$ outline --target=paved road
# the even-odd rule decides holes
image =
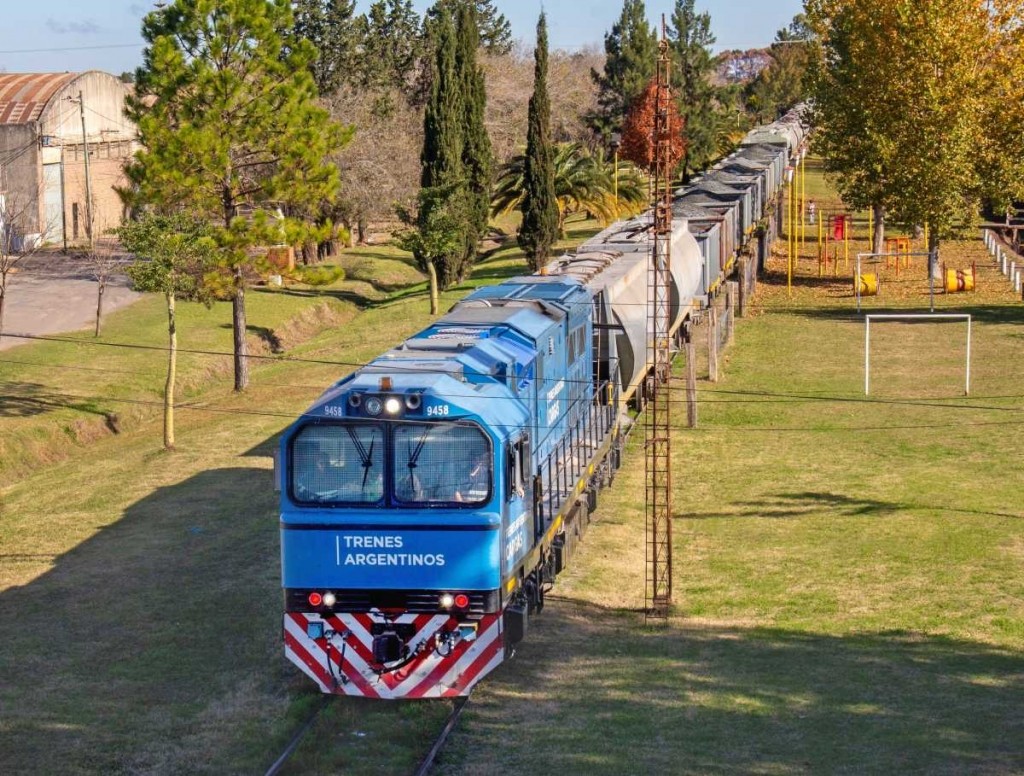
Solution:
[[[18,265],[18,271],[10,276],[4,318],[4,332],[40,335],[62,333],[94,326],[97,291],[97,284],[89,261],[53,252],[29,257]],[[108,280],[104,296],[104,316],[139,299],[142,295],[131,290],[129,278],[117,271]],[[31,341],[3,335],[0,339],[0,350],[16,347]]]

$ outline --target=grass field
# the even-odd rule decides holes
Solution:
[[[642,458],[638,436],[585,544],[514,659],[480,686],[445,757],[445,773],[800,773],[845,772],[1010,773],[1024,771],[1024,524],[1019,447],[1024,310],[990,272],[977,295],[939,300],[977,313],[974,396],[960,397],[961,330],[898,323],[879,328],[873,400],[862,397],[863,325],[850,314],[850,280],[818,279],[809,248],[791,296],[776,260],[750,316],[739,323],[719,384],[701,383],[701,427],[675,434],[676,611],[666,627],[643,625]],[[196,356],[186,360],[178,451],[160,451],[159,408],[110,400],[160,397],[163,354],[70,344],[36,345],[5,352],[0,381],[35,386],[2,416],[0,518],[0,773],[262,773],[320,697],[281,654],[276,504],[269,459],[274,436],[329,383],[428,321],[422,277],[396,252],[376,247],[345,257],[346,281],[327,289],[253,295],[250,321],[259,340],[281,339],[286,354],[340,363],[266,363],[255,369],[252,389],[242,398],[231,393],[229,359]],[[286,773],[405,773],[421,757],[449,707],[443,703],[383,705],[343,700],[329,705]],[[163,320],[158,299],[113,315],[106,331],[115,340],[162,343]],[[228,349],[227,311],[195,308],[182,323],[182,347]],[[521,270],[516,249],[505,247],[483,264],[472,282],[488,282]],[[872,305],[921,305],[921,282],[898,285]],[[75,431],[77,422],[102,425],[116,411],[122,433]],[[949,245],[950,262],[980,255],[980,242]],[[68,406],[71,394],[90,397],[88,407]],[[575,224],[577,240],[595,225]],[[472,284],[446,295],[448,304]]]
[[[395,250],[377,247],[344,256],[345,281],[328,288],[250,294],[250,321],[259,339],[276,339],[287,355],[329,363],[263,362],[254,366],[252,388],[241,397],[231,392],[230,358],[183,355],[184,406],[178,410],[178,447],[171,454],[162,450],[159,407],[124,402],[159,400],[165,353],[92,346],[88,334],[72,335],[82,343],[43,343],[6,351],[0,366],[0,440],[5,481],[0,495],[0,774],[263,773],[320,696],[283,658],[276,495],[273,491],[270,458],[274,437],[331,382],[426,324],[429,318],[422,276]],[[341,703],[324,714],[330,745],[299,753],[294,769],[308,773],[303,762],[325,762],[351,773],[402,773],[421,757],[449,707],[446,703],[414,706]],[[109,318],[103,341],[161,345],[165,334],[161,299],[148,299]],[[229,350],[228,310],[181,305],[179,335],[182,348]],[[483,261],[472,281],[443,295],[444,308],[475,285],[523,271],[522,256],[512,242]],[[109,413],[118,413],[121,432],[73,433]],[[595,223],[572,223],[571,242],[595,231]],[[67,397],[89,397],[85,407]]]
[[[982,265],[982,285],[975,295],[939,297],[937,307],[975,315],[972,396],[963,397],[964,324],[875,324],[872,397],[863,396],[864,323],[853,314],[850,279],[818,279],[810,246],[801,259],[793,292],[786,289],[785,260],[777,253],[751,315],[740,321],[719,382],[700,384],[700,428],[686,430],[682,390],[672,396],[677,429],[673,442],[675,608],[666,625],[644,623],[642,429],[631,439],[625,467],[599,506],[599,521],[516,657],[477,690],[445,758],[442,774],[550,772],[600,774],[1024,773],[1024,488],[1019,438],[1024,418],[1024,309],[987,262],[980,240],[944,245],[948,261]],[[871,303],[875,309],[927,309],[927,285],[918,274]]]

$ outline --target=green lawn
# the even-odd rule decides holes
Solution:
[[[688,430],[681,386],[673,388],[674,610],[665,626],[644,623],[643,473],[642,428],[631,438],[625,467],[599,506],[598,521],[516,656],[478,689],[444,758],[443,774],[552,772],[598,774],[1021,773],[1024,769],[1024,482],[1019,439],[1024,420],[1024,308],[985,265],[985,286],[977,295],[939,297],[941,308],[975,314],[972,397],[963,395],[964,324],[875,324],[872,397],[863,392],[864,323],[853,315],[849,279],[818,282],[813,263],[802,261],[793,298],[776,258],[749,317],[740,321],[719,382],[699,385],[700,428]],[[914,289],[871,301],[879,310],[927,306],[919,276]],[[986,258],[978,241],[947,244],[943,254],[950,262]]]
[[[159,401],[165,353],[91,346],[88,334],[74,335],[83,344],[41,343],[6,351],[0,364],[4,398],[0,418],[4,483],[0,496],[0,774],[263,773],[320,696],[286,660],[281,643],[277,499],[272,487],[270,456],[275,436],[330,383],[430,321],[423,277],[393,248],[361,248],[341,258],[347,279],[331,287],[250,293],[249,321],[277,339],[285,355],[329,363],[263,362],[255,365],[251,390],[240,396],[231,391],[230,358],[183,354],[184,402],[178,413],[178,448],[170,453],[162,451],[159,407],[113,401]],[[329,752],[320,740],[297,756],[296,772],[307,771],[302,762],[326,762],[355,773],[401,772],[421,758],[450,706],[444,703],[387,706],[338,701],[325,714]],[[162,301],[154,297],[111,315],[103,341],[163,344]],[[228,309],[184,305],[179,321],[182,348],[229,350]],[[513,241],[483,261],[473,279],[442,296],[444,310],[475,285],[522,272],[523,260]],[[104,420],[106,413],[117,413],[121,432],[74,433],[74,428]],[[569,239],[576,242],[595,231],[594,223],[574,222]],[[88,407],[67,400],[70,395],[90,397]]]

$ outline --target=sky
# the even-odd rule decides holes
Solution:
[[[49,0],[39,5],[21,0],[0,0],[0,72],[57,72],[96,69],[119,74],[140,65],[142,43],[139,31],[141,17],[155,6],[150,0]],[[548,17],[550,47],[574,50],[590,45],[601,46],[604,36],[621,12],[623,0],[495,0],[496,7],[509,18],[514,36],[532,45],[537,18],[543,4]],[[709,11],[716,40],[715,51],[764,47],[802,8],[802,0],[697,0],[698,11]],[[659,25],[661,14],[671,14],[674,0],[646,0],[649,20]],[[430,0],[414,0],[414,5],[420,13],[431,4]],[[357,0],[360,13],[370,5],[370,0]]]

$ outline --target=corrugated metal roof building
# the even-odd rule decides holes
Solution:
[[[0,189],[11,221],[23,236],[38,234],[43,242],[55,244],[82,244],[88,240],[89,220],[86,205],[85,150],[88,146],[92,197],[92,226],[95,237],[122,222],[123,207],[114,187],[127,183],[122,167],[138,147],[136,127],[123,115],[127,86],[113,75],[95,70],[81,73],[0,73]],[[82,121],[83,109],[85,118],[84,137]]]

